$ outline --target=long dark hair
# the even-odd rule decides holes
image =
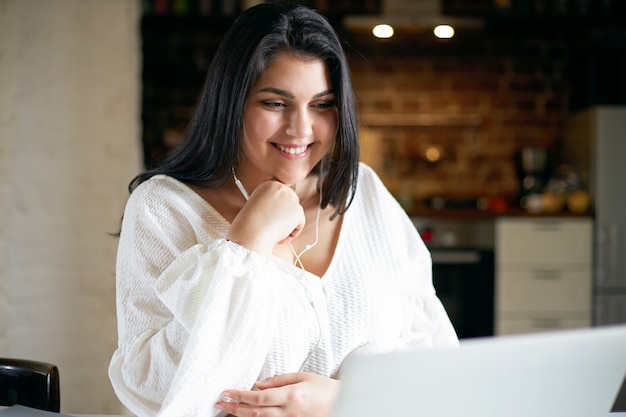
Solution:
[[[335,93],[338,116],[338,130],[333,149],[324,161],[322,208],[330,204],[337,209],[335,214],[342,214],[348,207],[354,195],[358,172],[359,152],[355,102],[347,60],[338,37],[328,21],[315,11],[300,5],[274,2],[260,4],[244,11],[235,21],[225,36],[214,57],[208,72],[200,99],[181,143],[170,152],[159,166],[140,174],[131,181],[129,188],[131,192],[140,184],[154,175],[165,174],[184,182],[213,188],[222,185],[231,175],[231,168],[236,165],[240,152],[243,127],[243,117],[246,100],[251,88],[274,58],[277,52],[286,52],[305,57],[318,57],[324,61],[329,69],[332,87]]]

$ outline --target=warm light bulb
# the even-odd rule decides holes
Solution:
[[[434,33],[436,37],[443,39],[448,39],[453,37],[455,33],[454,28],[448,25],[439,25],[434,28],[433,33]]]
[[[430,146],[426,149],[425,153],[426,159],[431,162],[437,162],[442,156],[442,152],[440,148],[435,146]]]
[[[372,31],[373,35],[378,38],[390,38],[392,37],[394,33],[394,28],[387,24],[379,24],[374,27]]]

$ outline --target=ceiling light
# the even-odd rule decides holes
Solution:
[[[453,37],[455,33],[454,29],[452,26],[443,24],[444,25],[438,25],[434,28],[433,32],[437,38],[444,39],[449,39]]]
[[[484,25],[483,19],[471,16],[448,16],[443,13],[443,0],[379,0],[381,13],[377,14],[349,15],[343,18],[342,24],[349,30],[370,32],[375,25],[384,24],[392,27],[396,34],[403,33],[414,33],[419,30],[429,34],[436,25],[446,25],[453,27],[455,31],[481,30]]]
[[[379,24],[373,27],[372,31],[373,35],[378,38],[390,38],[392,37],[394,33],[394,28],[387,24]]]

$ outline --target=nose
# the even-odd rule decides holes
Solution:
[[[313,127],[313,121],[309,113],[308,109],[298,109],[300,108],[291,110],[288,116],[287,127],[285,133],[290,136],[298,138],[307,138],[312,135]]]

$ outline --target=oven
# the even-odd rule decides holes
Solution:
[[[460,339],[478,337],[493,336],[494,332],[494,251],[490,249],[452,247],[454,248],[435,248],[431,249],[433,281],[438,296],[442,302]]]
[[[494,336],[494,293],[495,271],[494,258],[495,236],[495,223],[493,218],[454,218],[446,216],[444,217],[412,217],[413,223],[431,253],[432,263],[433,283],[438,296],[442,302],[460,339]]]

